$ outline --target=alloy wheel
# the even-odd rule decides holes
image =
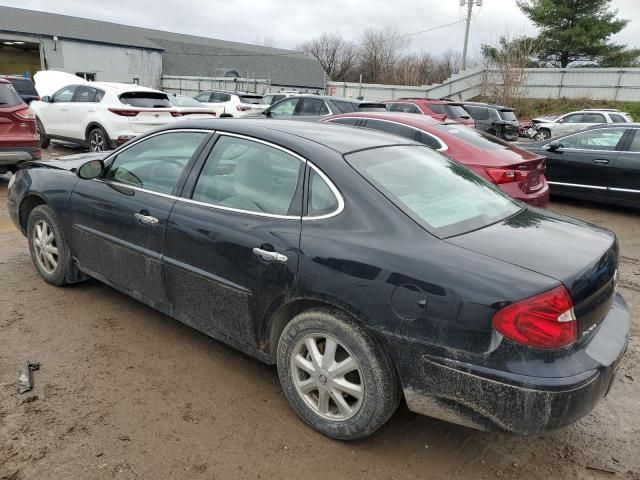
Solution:
[[[36,224],[33,230],[32,239],[37,261],[40,267],[48,274],[53,274],[57,268],[59,255],[56,241],[54,233],[49,224],[43,220],[39,220]]]
[[[349,419],[357,413],[362,405],[364,397],[364,386],[362,373],[355,358],[343,344],[331,335],[317,333],[305,336],[298,341],[293,350],[291,360],[291,372],[297,392],[314,412],[326,420],[341,421]]]
[[[90,150],[96,152],[104,151],[105,147],[105,141],[103,136],[100,131],[95,131],[91,133],[90,140]]]
[[[545,131],[540,131],[542,132],[538,132],[535,136],[535,140],[539,141],[543,141],[548,139],[551,136]]]

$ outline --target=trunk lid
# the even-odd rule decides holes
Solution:
[[[147,110],[137,109],[137,115],[129,117],[131,129],[134,133],[141,134],[159,126],[165,125],[175,120],[174,113],[175,115],[175,110],[167,109],[158,109],[149,109]]]
[[[590,224],[552,213],[525,208],[516,215],[488,227],[447,239],[450,243],[527,269],[547,276],[562,282],[571,295],[578,324],[579,339],[587,335],[604,319],[612,304],[616,287],[619,250],[617,241],[613,233]]]

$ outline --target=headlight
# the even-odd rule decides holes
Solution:
[[[16,179],[16,174],[12,174],[8,182],[8,189],[12,189],[11,188],[14,183]]]

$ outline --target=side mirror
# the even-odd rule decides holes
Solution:
[[[547,147],[547,150],[552,151],[557,151],[561,149],[562,145],[558,140],[553,140],[555,141],[550,142]]]
[[[92,179],[97,178],[101,176],[104,170],[104,164],[102,160],[92,160],[85,163],[77,169],[77,174],[79,178],[84,179]]]
[[[261,114],[268,117],[272,116],[270,114],[270,109],[266,109],[262,111]]]
[[[43,96],[41,100],[46,103],[52,103],[52,97],[50,96]]]
[[[561,124],[564,123],[564,119],[560,119],[556,122]]]

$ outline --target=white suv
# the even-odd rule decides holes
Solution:
[[[538,141],[543,141],[557,136],[575,132],[597,124],[616,123],[626,123],[633,122],[632,118],[628,113],[615,109],[585,109],[583,110],[569,113],[553,119],[544,117],[534,118],[530,127],[527,132],[527,136]]]
[[[42,148],[47,148],[51,140],[60,140],[85,146],[92,151],[108,150],[156,127],[172,122],[180,115],[172,106],[166,93],[136,85],[99,82],[83,82],[79,77],[77,84],[63,86],[52,95],[43,97],[41,101],[32,101],[31,108],[35,111],[37,125],[40,135]]]
[[[248,115],[255,115],[260,113],[270,105],[263,104],[261,95],[243,92],[219,90],[208,90],[199,93],[195,99],[215,111],[218,117],[240,117]]]

